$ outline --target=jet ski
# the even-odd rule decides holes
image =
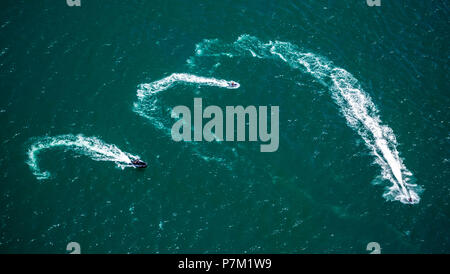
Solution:
[[[239,88],[240,84],[236,82],[232,81],[228,82],[228,87],[226,88],[233,89]]]
[[[137,168],[147,168],[147,163],[144,162],[140,160],[134,160],[131,162],[132,166],[133,166]]]

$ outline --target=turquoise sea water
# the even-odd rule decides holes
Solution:
[[[449,7],[447,1],[381,0],[381,7],[368,7],[365,0],[332,1],[119,1],[81,0],[81,7],[68,7],[65,0],[7,1],[0,3],[0,126],[0,253],[65,253],[68,242],[79,242],[82,253],[365,253],[368,242],[379,242],[383,253],[450,253],[449,160],[448,25]],[[260,153],[260,142],[174,142],[170,135],[172,108],[180,104],[193,108],[193,98],[202,98],[204,106],[279,106],[279,149],[272,153]],[[137,157],[149,163],[148,169],[138,170],[126,165]],[[228,90],[226,81],[237,81],[241,87]]]

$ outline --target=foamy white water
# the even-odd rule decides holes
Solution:
[[[184,83],[200,85],[213,86],[224,88],[232,89],[236,89],[240,87],[239,83],[232,81],[199,76],[194,75],[185,73],[174,73],[169,76],[151,83],[143,84],[139,85],[137,93],[138,98],[142,98],[148,95],[151,95],[167,89],[178,83]],[[235,87],[230,85],[235,82]]]
[[[133,111],[143,117],[149,120],[158,128],[162,130],[166,130],[170,134],[170,129],[165,126],[162,121],[153,115],[154,112],[158,110],[157,104],[158,100],[156,94],[172,87],[176,84],[191,84],[199,86],[208,86],[232,89],[236,89],[240,87],[240,84],[234,81],[230,81],[209,77],[205,77],[184,73],[174,73],[169,76],[159,80],[150,83],[140,84],[138,87],[137,92],[138,102],[134,103]]]
[[[178,84],[186,84],[196,86],[206,86],[230,89],[237,89],[241,86],[237,81],[218,79],[211,77],[206,77],[185,73],[174,73],[169,76],[159,80],[149,83],[141,84],[138,86],[137,93],[138,100],[134,103],[133,108],[134,112],[150,121],[155,127],[161,130],[169,136],[171,136],[171,127],[167,125],[167,121],[165,122],[163,117],[160,117],[160,111],[162,106],[158,103],[158,93],[168,89]],[[194,148],[195,154],[205,161],[225,162],[225,160],[219,157],[213,156],[207,156],[200,152],[198,149]],[[190,142],[191,146],[196,143]]]
[[[35,176],[39,179],[47,179],[51,176],[50,172],[41,170],[39,166],[39,161],[38,157],[42,150],[64,147],[82,155],[87,156],[96,161],[110,161],[116,163],[117,166],[123,168],[129,166],[132,160],[139,159],[138,156],[124,152],[114,145],[105,143],[101,140],[95,137],[86,137],[82,135],[73,135],[69,134],[67,135],[63,135],[51,137],[44,137],[36,138],[27,151],[28,159],[27,163]]]
[[[384,179],[388,180],[391,184],[383,195],[387,200],[397,200],[403,203],[414,204],[420,201],[419,194],[422,190],[420,186],[410,183],[413,174],[404,165],[397,149],[397,140],[391,128],[383,124],[378,114],[378,110],[367,93],[362,88],[356,79],[349,72],[336,66],[331,62],[324,58],[315,54],[303,51],[293,44],[279,41],[264,43],[255,37],[247,35],[242,35],[232,44],[221,43],[218,39],[206,40],[196,45],[196,57],[208,56],[217,58],[224,57],[249,56],[259,58],[275,58],[287,63],[290,67],[298,69],[311,75],[330,90],[332,96],[346,120],[348,125],[360,135],[375,157],[375,161],[381,168],[381,174]],[[188,60],[192,63],[196,60],[192,58]]]

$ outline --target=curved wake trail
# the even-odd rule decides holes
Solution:
[[[61,147],[64,147],[77,153],[87,156],[96,161],[108,161],[115,162],[118,167],[124,168],[130,165],[132,160],[139,159],[139,157],[122,151],[114,145],[105,143],[101,140],[95,137],[86,137],[82,135],[73,135],[69,134],[67,135],[63,135],[51,137],[41,137],[36,139],[30,146],[27,153],[29,159],[28,159],[27,163],[35,176],[40,180],[50,178],[51,174],[47,171],[41,171],[39,166],[38,155],[43,150]]]
[[[198,86],[206,86],[232,89],[236,89],[240,87],[240,84],[234,81],[231,81],[209,77],[204,77],[186,73],[174,73],[162,79],[152,82],[138,85],[137,94],[138,100],[134,104],[133,111],[139,115],[151,121],[154,126],[169,135],[171,135],[171,128],[166,126],[160,116],[161,108],[157,105],[158,99],[157,93],[166,90],[178,84],[188,84]],[[213,160],[219,162],[224,162],[224,159],[205,155],[197,151],[194,152],[205,161],[209,161]],[[231,86],[231,82],[235,84],[235,86]]]
[[[216,58],[242,56],[248,55],[257,58],[271,58],[280,59],[295,69],[299,69],[311,75],[330,90],[332,96],[346,120],[348,125],[360,135],[375,157],[375,161],[382,169],[382,178],[389,180],[392,184],[383,195],[387,200],[396,200],[408,204],[416,204],[421,200],[418,194],[423,190],[420,186],[410,183],[413,174],[407,169],[399,155],[396,138],[391,128],[383,124],[378,114],[378,110],[367,93],[361,87],[357,79],[344,69],[337,67],[331,62],[320,56],[308,52],[304,52],[291,43],[277,41],[264,43],[255,37],[247,35],[241,35],[233,44],[222,43],[218,40],[205,40],[196,46],[196,57],[208,56]],[[188,63],[195,63],[195,59],[191,58]]]
[[[224,88],[234,89],[239,88],[239,84],[233,81],[230,81],[212,78],[203,77],[185,73],[174,73],[169,76],[160,80],[150,83],[140,85],[137,92],[137,96],[141,99],[148,95],[152,95],[159,92],[167,89],[178,83],[187,83],[199,85],[214,86]],[[235,87],[230,87],[230,84],[233,82],[237,84]]]
[[[158,100],[156,94],[172,87],[177,84],[193,84],[197,86],[207,86],[231,89],[236,89],[240,87],[240,84],[236,82],[206,77],[198,76],[192,74],[182,73],[174,73],[169,76],[159,80],[149,83],[141,84],[138,86],[137,93],[138,101],[134,104],[133,111],[143,117],[149,120],[158,128],[162,130],[168,129],[161,121],[162,120],[156,118],[154,114],[158,109],[156,104]],[[232,87],[231,88],[230,83],[234,83],[237,85]],[[166,133],[170,134],[170,128]]]

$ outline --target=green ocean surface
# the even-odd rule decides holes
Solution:
[[[378,242],[383,253],[450,253],[449,165],[450,161],[449,108],[449,5],[448,1],[382,0],[380,7],[368,7],[366,0],[280,1],[157,1],[81,0],[81,7],[69,7],[64,0],[4,0],[0,5],[0,253],[65,253],[68,242],[79,242],[82,253],[367,253],[367,243]],[[279,106],[279,149],[271,153],[260,153],[260,142],[174,142],[171,137],[171,109],[180,104],[193,109],[193,98],[202,98],[204,106]],[[125,165],[134,157],[148,162],[148,168],[142,171]],[[239,89],[226,89],[221,80],[239,82]],[[186,78],[167,78],[174,73],[185,73]],[[195,76],[210,80],[200,84]],[[146,94],[141,100],[138,92]]]

